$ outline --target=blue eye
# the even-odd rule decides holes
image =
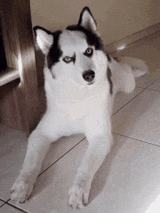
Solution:
[[[67,56],[63,58],[63,60],[65,63],[69,63],[73,61],[73,58],[68,56]]]
[[[90,57],[93,55],[93,49],[89,47],[89,49],[88,47],[84,53],[85,56]]]

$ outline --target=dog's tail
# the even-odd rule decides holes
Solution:
[[[113,61],[112,66],[112,78],[114,85],[115,90],[114,88],[115,93],[117,93],[119,91],[127,93],[129,93],[133,91],[136,85],[135,78],[148,74],[148,68],[144,61],[143,60],[130,57],[122,57],[117,59],[119,60],[117,61]]]
[[[132,69],[134,77],[136,78],[147,74],[147,75],[149,74],[148,67],[144,61],[140,59],[129,57],[121,57],[120,60],[121,63],[124,64],[128,64]]]

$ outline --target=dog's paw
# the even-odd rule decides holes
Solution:
[[[69,204],[73,209],[80,208],[80,209],[84,207],[83,203],[84,204],[87,204],[88,203],[89,191],[88,187],[81,186],[77,185],[73,185],[73,186],[69,191],[68,196],[69,194]]]
[[[11,195],[11,200],[18,203],[24,203],[30,195],[32,191],[33,187],[33,183],[32,185],[31,182],[23,179],[23,178],[20,177],[18,178],[17,179],[13,185],[10,191]]]

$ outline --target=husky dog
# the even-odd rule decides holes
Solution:
[[[113,99],[118,91],[129,93],[133,91],[135,87],[135,78],[145,74],[148,68],[142,60],[130,58],[123,58],[118,60],[111,57],[106,51],[102,41],[97,31],[97,27],[96,22],[89,8],[85,7],[82,11],[77,25],[68,27],[63,31],[57,31],[53,33],[43,28],[38,26],[34,28],[37,43],[42,52],[45,56],[45,65],[44,69],[45,81],[45,87],[47,102],[47,110],[37,127],[31,134],[29,138],[28,147],[26,155],[22,169],[11,190],[11,199],[21,203],[25,201],[30,195],[37,177],[40,172],[42,163],[49,148],[51,143],[63,136],[69,136],[76,133],[84,133],[89,143],[87,150],[75,177],[73,185],[69,191],[69,204],[74,208],[82,208],[84,204],[87,204],[92,181],[95,174],[101,165],[106,156],[110,151],[112,144],[112,135],[111,120]]]

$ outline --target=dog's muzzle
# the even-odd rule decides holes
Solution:
[[[90,83],[94,80],[95,76],[95,72],[92,70],[86,70],[88,71],[84,71],[83,76],[84,80]]]

